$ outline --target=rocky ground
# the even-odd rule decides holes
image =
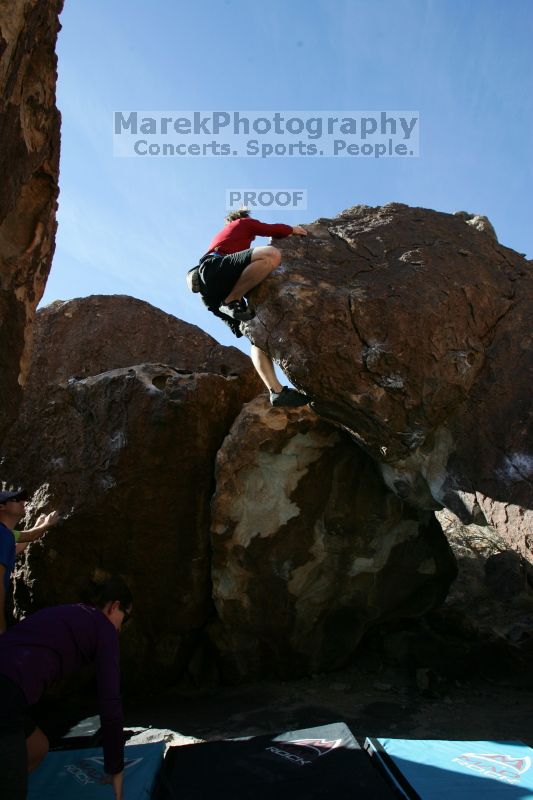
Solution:
[[[168,695],[133,703],[126,709],[126,725],[167,729],[175,732],[171,743],[189,743],[191,739],[206,740],[254,735],[292,730],[344,720],[356,737],[373,736],[449,739],[519,739],[532,746],[531,715],[533,696],[531,690],[508,685],[502,680],[479,679],[451,684],[443,697],[426,697],[401,674],[373,675],[357,669],[349,669],[330,675],[286,683],[262,682],[244,687],[220,689],[199,697]]]
[[[356,666],[330,674],[320,674],[307,679],[287,682],[265,681],[246,686],[219,688],[203,694],[172,693],[133,702],[126,708],[126,725],[144,728],[167,729],[166,739],[175,744],[293,730],[344,720],[357,738],[366,736],[461,739],[518,739],[533,747],[531,716],[533,708],[533,681],[525,664],[516,669],[512,659],[492,657],[481,674],[454,679],[439,675],[437,670],[387,664],[379,654],[381,649],[371,640],[362,649]],[[533,592],[527,587],[502,602],[501,587],[488,587],[485,578],[485,565],[489,557],[506,550],[505,543],[491,528],[476,526],[463,527],[447,511],[438,515],[459,563],[459,574],[445,605],[448,614],[463,616],[469,609],[472,626],[476,620],[479,628],[502,642],[502,655],[509,646],[511,654],[520,643],[528,645],[533,631]],[[136,741],[145,741],[158,734],[149,730],[137,734]],[[508,572],[502,579],[511,595],[511,580]],[[443,653],[443,663],[450,654]]]

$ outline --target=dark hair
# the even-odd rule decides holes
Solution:
[[[129,588],[123,579],[117,575],[113,575],[108,578],[100,581],[91,581],[88,590],[85,594],[84,600],[89,604],[102,608],[109,602],[119,601],[120,605],[124,610],[129,609],[133,602],[132,595]]]
[[[250,217],[250,211],[247,207],[243,206],[243,207],[229,213],[225,218],[226,222],[231,222],[243,218]]]

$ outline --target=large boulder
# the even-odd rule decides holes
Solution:
[[[32,375],[19,418],[6,437],[2,467],[12,482],[27,486],[33,495],[27,516],[31,522],[39,511],[57,508],[62,516],[60,524],[27,549],[17,572],[15,607],[17,615],[45,605],[78,599],[89,579],[114,572],[124,575],[135,596],[135,619],[124,642],[126,677],[138,685],[148,679],[174,681],[190,663],[203,670],[202,630],[213,611],[210,588],[209,505],[214,486],[214,465],[217,451],[244,402],[255,396],[260,387],[249,359],[234,348],[223,348],[199,329],[129,298],[89,298],[69,304],[57,304],[41,313],[44,323],[37,326],[35,362],[42,384]],[[107,327],[109,320],[129,320],[130,332],[128,354],[121,353],[119,333],[117,352],[113,354],[112,333]],[[101,342],[92,328],[94,350],[91,362],[85,327],[79,327],[80,347],[76,347],[77,318],[100,318]],[[109,363],[131,359],[134,365],[104,370],[106,349]],[[165,363],[139,363],[150,348],[155,356],[165,356]],[[75,376],[82,364],[98,373],[84,378]],[[46,375],[56,383],[44,383]]]
[[[56,66],[55,43],[60,26],[58,18],[64,0],[0,0],[0,175],[0,331],[0,384],[2,388],[2,406],[0,412],[0,438],[16,415],[29,366],[31,351],[32,323],[36,307],[43,294],[55,246],[60,136],[60,115],[56,107]]]
[[[220,621],[211,627],[211,635],[222,657],[226,676],[235,679],[270,673],[287,676],[338,668],[349,660],[364,633],[377,623],[394,617],[421,615],[443,600],[456,571],[454,558],[433,512],[410,509],[384,484],[371,459],[342,432],[304,408],[288,411],[271,408],[266,398],[258,397],[244,407],[217,455],[216,490],[212,504],[212,592]]]
[[[57,383],[72,377],[83,378],[113,369],[149,362],[167,363],[187,372],[214,372],[218,374],[239,376],[249,390],[253,386],[257,393],[262,385],[255,374],[250,361],[238,348],[223,346],[196,326],[188,324],[142,300],[123,295],[94,295],[67,301],[56,301],[42,309],[36,314],[34,334],[35,345],[29,377],[29,391],[38,390],[48,383]]]
[[[321,219],[307,227],[310,236],[277,241],[283,252],[283,266],[251,294],[258,316],[245,326],[248,337],[277,361],[295,385],[312,395],[316,412],[343,427],[379,464],[387,484],[402,498],[420,508],[448,507],[465,523],[486,520],[497,526],[510,544],[531,557],[533,545],[526,532],[533,528],[531,391],[533,341],[531,333],[533,282],[530,266],[522,256],[498,243],[488,220],[461,212],[455,215],[397,204],[380,207],[355,206],[332,219]]]

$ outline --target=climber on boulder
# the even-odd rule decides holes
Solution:
[[[196,267],[189,270],[187,281],[190,289],[201,294],[204,303],[210,311],[227,323],[237,337],[243,336],[239,324],[253,319],[255,314],[245,299],[246,294],[268,277],[281,263],[281,251],[272,245],[251,248],[250,244],[256,236],[271,236],[282,238],[292,235],[306,236],[307,232],[303,227],[280,224],[267,224],[251,218],[247,207],[228,213],[225,227],[217,233]],[[286,406],[295,407],[307,404],[310,400],[305,394],[281,385],[276,376],[272,361],[266,353],[252,344],[251,358],[257,372],[270,393],[270,401],[273,406]]]

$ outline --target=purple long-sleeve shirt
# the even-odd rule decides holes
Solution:
[[[100,609],[84,604],[73,604],[50,607],[40,610],[0,635],[0,673],[10,679],[21,688],[29,705],[36,703],[50,683],[72,674],[82,666],[90,662],[95,662],[100,716],[103,733],[104,767],[107,774],[115,774],[123,770],[123,715],[120,691],[119,635],[117,630]]]

